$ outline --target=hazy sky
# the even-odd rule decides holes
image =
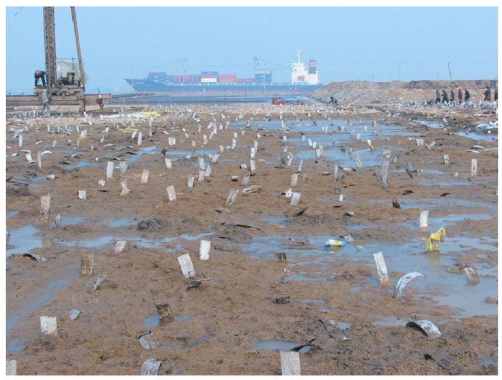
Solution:
[[[497,11],[495,7],[483,8],[238,8],[78,7],[77,11],[81,42],[89,90],[114,91],[131,91],[123,78],[143,78],[150,71],[165,71],[171,73],[197,73],[204,70],[235,73],[243,77],[253,76],[253,57],[257,56],[273,70],[274,81],[289,81],[289,65],[295,58],[297,49],[303,50],[305,60],[313,58],[318,60],[322,83],[337,80],[379,80],[448,79],[448,62],[451,62],[453,79],[493,79],[497,77]],[[42,7],[9,7],[7,11],[7,91],[32,91],[34,69],[44,67]],[[69,8],[56,8],[57,55],[61,58],[77,57]]]

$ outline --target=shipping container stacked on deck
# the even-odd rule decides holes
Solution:
[[[201,76],[199,75],[183,75],[183,83],[189,84],[200,83]]]
[[[272,83],[272,73],[269,71],[261,71],[263,72],[259,72],[255,73],[255,82],[258,84],[268,84]]]
[[[321,86],[318,66],[318,62],[314,59],[310,59],[305,65],[299,53],[297,62],[292,63],[291,79],[290,83],[274,83],[270,69],[262,67],[255,67],[255,72],[253,77],[249,78],[240,78],[234,73],[224,73],[220,74],[216,71],[204,71],[199,74],[188,74],[172,75],[165,72],[150,72],[146,78],[142,79],[125,79],[136,91],[176,92],[179,88],[180,91],[197,91],[216,90],[245,91],[248,89],[254,91],[305,92],[312,92]]]
[[[216,72],[202,72],[200,82],[203,83],[217,83],[218,81],[218,73]]]
[[[237,83],[237,76],[234,74],[220,74],[219,77],[219,83]]]

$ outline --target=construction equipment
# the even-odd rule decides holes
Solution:
[[[77,55],[78,55],[78,65],[72,60],[57,59],[56,48],[55,19],[55,7],[44,7],[43,10],[45,61],[46,66],[45,75],[47,80],[45,85],[40,86],[36,84],[35,89],[35,93],[40,99],[48,98],[49,104],[53,104],[57,100],[62,101],[67,104],[70,103],[78,104],[81,112],[85,111],[85,74],[83,64],[75,7],[70,7],[74,30]]]

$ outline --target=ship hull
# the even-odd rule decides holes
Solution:
[[[267,84],[263,85],[257,84],[241,84],[237,83],[227,84],[218,83],[212,84],[169,84],[138,79],[126,79],[127,83],[132,86],[136,92],[145,93],[161,93],[166,95],[187,96],[257,96],[261,95],[276,96],[299,95],[308,95],[321,88],[321,85],[302,85],[280,84]]]

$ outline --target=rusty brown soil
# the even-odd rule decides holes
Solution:
[[[48,259],[38,263],[23,256],[10,256],[7,261],[7,342],[23,341],[23,349],[7,351],[7,359],[17,359],[18,374],[137,375],[143,362],[151,357],[161,361],[160,374],[281,374],[279,352],[256,350],[256,341],[277,339],[303,343],[312,341],[312,351],[301,354],[302,374],[315,375],[394,375],[497,374],[497,315],[458,316],[451,305],[437,303],[433,295],[410,286],[403,301],[392,297],[392,288],[380,288],[374,264],[344,256],[321,263],[302,268],[301,273],[327,274],[331,281],[286,281],[300,269],[292,263],[246,254],[245,246],[259,236],[297,237],[305,245],[305,236],[327,235],[336,238],[350,234],[358,247],[377,240],[399,244],[424,237],[420,230],[406,226],[417,223],[420,208],[392,208],[392,200],[439,199],[443,196],[491,205],[487,211],[473,205],[465,213],[489,212],[489,219],[460,221],[448,228],[448,236],[485,236],[497,239],[497,142],[482,142],[478,153],[468,152],[477,143],[455,134],[466,120],[476,123],[493,119],[494,115],[457,114],[444,129],[429,129],[413,121],[418,117],[432,117],[424,111],[392,114],[364,110],[334,111],[317,106],[286,107],[282,115],[287,123],[297,120],[347,119],[394,124],[415,136],[381,136],[371,141],[376,148],[386,147],[400,154],[392,164],[387,190],[378,181],[379,165],[348,171],[336,182],[333,177],[333,160],[306,160],[295,191],[302,192],[300,205],[293,208],[281,193],[287,190],[298,162],[295,158],[291,168],[280,164],[282,131],[232,127],[234,120],[280,119],[279,108],[267,106],[180,106],[160,108],[152,123],[153,137],[148,137],[148,117],[131,122],[92,118],[92,125],[78,117],[7,120],[7,210],[18,212],[6,220],[9,232],[30,223],[40,230],[43,245],[32,252]],[[188,192],[187,176],[199,174],[196,158],[173,160],[173,169],[166,169],[160,152],[144,156],[130,164],[125,175],[116,170],[103,189],[97,181],[104,178],[107,159],[132,157],[140,149],[131,138],[132,129],[143,131],[143,147],[191,150],[192,139],[200,149],[210,121],[225,127],[209,140],[206,148],[229,147],[237,131],[238,148],[223,152],[207,180]],[[249,148],[258,139],[257,172],[249,184],[261,186],[258,192],[238,195],[232,207],[224,206],[229,190],[245,187],[230,178],[247,174],[240,163],[249,163]],[[189,252],[202,285],[188,290],[176,258],[181,254]],[[497,253],[474,249],[458,252],[457,264],[484,262],[497,268]],[[112,242],[98,247],[69,246],[62,243],[101,237],[129,240],[124,252],[114,254]],[[441,330],[442,336],[434,340],[403,324],[411,319],[431,319]],[[156,305],[169,304],[173,316],[191,317],[164,320],[157,326],[145,326],[144,319],[156,313]],[[58,336],[41,336],[38,318],[43,315],[58,317]],[[76,145],[78,133],[48,134],[47,126],[77,126],[89,134]],[[29,165],[20,149],[30,149],[36,161],[36,151],[51,150],[43,159],[42,169]],[[79,276],[81,255],[95,254],[95,274]],[[199,234],[212,242],[210,261],[199,261]],[[149,330],[159,347],[145,351],[137,338]],[[56,215],[85,217],[80,224],[54,226]],[[52,198],[48,221],[40,215],[40,196],[50,193]],[[154,230],[137,230],[137,222],[157,217],[161,224]],[[18,148],[12,129],[24,128],[24,148]],[[366,142],[352,139],[345,145],[355,150],[368,148]],[[169,203],[166,192],[167,185],[175,186],[178,200]],[[338,330],[329,321],[350,322],[350,332]],[[117,229],[109,220],[126,217],[131,223]],[[478,158],[478,176],[470,178],[471,158]],[[120,197],[120,181],[126,179],[131,193]],[[387,319],[402,321],[400,325],[381,326],[375,321]],[[140,184],[142,169],[150,169],[150,183]],[[411,179],[405,169],[409,161],[419,170]],[[97,276],[107,276],[97,291],[91,287]],[[69,170],[69,166],[80,161],[98,164]],[[430,148],[416,145],[416,137],[436,144]],[[434,185],[434,171],[440,171],[445,184]],[[81,310],[79,318],[71,321],[67,313],[74,308]],[[389,267],[393,284],[403,274]],[[87,190],[87,200],[78,200],[78,189]],[[440,209],[436,215],[449,215],[459,210]],[[176,147],[168,146],[168,136],[177,136]],[[289,297],[289,304],[274,303],[277,297]],[[290,141],[301,134],[293,129],[287,134]],[[269,216],[280,217],[285,223],[266,221]],[[300,146],[290,143],[289,152],[298,153]],[[458,187],[452,179],[464,180],[468,185]],[[450,166],[443,165],[443,154],[450,156]],[[45,180],[47,174],[55,174],[55,180]],[[496,303],[497,288],[490,294]],[[145,246],[144,240],[159,242]]]

